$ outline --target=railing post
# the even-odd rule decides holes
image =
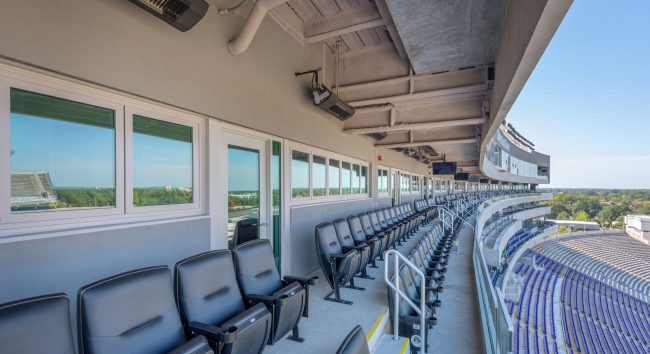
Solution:
[[[396,340],[398,339],[399,314],[399,299],[400,297],[398,293],[399,287],[399,258],[395,253],[394,257],[395,261],[394,262],[394,267],[395,277],[394,275],[395,283],[395,290],[394,305],[393,334],[393,339]]]

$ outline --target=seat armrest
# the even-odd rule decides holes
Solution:
[[[342,254],[330,254],[330,259],[335,260],[341,260],[345,259],[350,258],[357,254],[359,252],[355,249],[352,249],[348,251],[344,251],[346,252]]]
[[[291,283],[296,282],[300,283],[303,287],[306,286],[310,286],[317,285],[319,282],[319,278],[318,276],[306,277],[288,275],[283,277],[285,278],[284,279],[287,284]]]
[[[196,335],[201,335],[213,341],[218,342],[225,344],[229,344],[234,342],[237,337],[237,333],[238,329],[236,327],[224,328],[216,326],[198,322],[191,322],[187,325],[190,332]]]
[[[260,303],[264,303],[266,305],[275,305],[280,299],[276,298],[278,297],[264,295],[252,294],[251,294],[246,295],[246,296],[252,304]]]
[[[357,248],[360,246],[364,247],[367,246],[367,241],[355,241],[357,240],[354,241]]]

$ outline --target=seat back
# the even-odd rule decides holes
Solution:
[[[231,318],[245,309],[241,293],[237,283],[231,252],[227,250],[216,250],[195,255],[178,262],[175,267],[175,285],[176,297],[182,320],[185,324],[189,322],[199,322],[214,325],[218,325]]]
[[[383,226],[380,221],[379,219],[379,215],[380,213],[373,211],[374,212],[369,212],[368,215],[370,219],[372,227],[375,232],[379,232],[383,229],[381,228],[387,227],[387,225]]]
[[[394,224],[395,222],[392,217],[390,213],[390,208],[386,208],[381,211],[383,214],[385,221],[390,225]]]
[[[336,353],[337,354],[370,354],[368,345],[365,334],[362,329],[361,325],[357,325],[346,337],[341,344]]]
[[[351,234],[353,238],[356,242],[365,242],[368,240],[360,219],[358,216],[354,215],[348,217],[347,220]]]
[[[233,241],[233,245],[236,246],[243,243],[259,239],[259,234],[258,219],[254,218],[248,218],[239,221],[236,223],[234,232]]]
[[[344,219],[337,219],[333,221],[334,227],[341,246],[346,247],[354,247],[355,245],[354,239],[351,232],[348,222]]]
[[[48,353],[75,354],[75,347],[72,335],[68,297],[64,294],[53,294],[18,300],[0,305],[0,351],[4,354],[33,354]]]
[[[370,213],[361,213],[363,214],[359,214],[359,220],[363,231],[367,237],[370,237],[376,235],[374,234],[380,230],[374,230],[370,216]],[[377,222],[377,226],[379,229],[379,226]]]
[[[135,270],[110,277],[82,287],[78,293],[78,337],[81,354],[138,353],[165,353],[172,350],[186,341],[182,325],[175,302],[170,270],[166,265]]]
[[[269,240],[265,239],[259,239],[236,246],[233,251],[233,255],[236,272],[237,280],[244,296],[249,294],[266,295],[272,294],[282,288],[282,282],[274,259],[272,246]]]

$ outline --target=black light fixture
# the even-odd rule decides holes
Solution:
[[[208,9],[209,5],[205,0],[129,0],[135,4],[171,25],[177,29],[183,32],[187,31],[196,25],[205,15]]]

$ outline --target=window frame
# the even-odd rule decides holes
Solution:
[[[339,202],[340,201],[370,198],[369,177],[369,171],[371,171],[371,164],[367,161],[362,160],[339,154],[307,145],[295,142],[287,141],[288,155],[291,160],[294,150],[300,152],[309,154],[309,197],[293,197],[292,191],[289,192],[290,200],[289,206],[305,205],[317,203]],[[313,196],[313,155],[315,155],[326,158],[326,190],[327,192],[325,196]],[[363,165],[366,169],[367,173],[366,178],[366,193],[353,194],[352,181],[352,177],[354,174],[353,165],[360,165],[359,171]],[[330,194],[330,160],[334,160],[338,161],[339,173],[338,189],[340,194],[336,195]],[[350,166],[350,181],[349,181],[351,192],[350,194],[343,194],[343,164],[347,162]],[[291,186],[293,175],[293,171],[291,167],[291,163],[289,163],[289,178],[288,185]],[[361,178],[360,176],[358,185],[360,185]]]
[[[290,193],[290,197],[292,201],[299,200],[309,200],[313,198],[312,191],[312,155],[311,151],[305,151],[304,149],[296,148],[289,148],[289,166],[290,174],[289,172],[290,180],[289,178]],[[308,188],[308,195],[304,197],[294,196],[293,191],[293,187],[292,183],[294,175],[293,162],[293,153],[294,151],[308,155]]]
[[[383,166],[379,165],[377,169],[377,190],[378,196],[389,196],[390,194],[390,183],[389,181],[390,171],[388,167]],[[384,183],[383,176],[383,172],[387,173],[386,174],[386,182],[385,180],[386,185],[385,186],[386,190],[382,192],[383,181]]]
[[[85,208],[74,210],[57,210],[11,213],[11,160],[9,154],[1,154],[0,163],[0,229],[23,222],[25,227],[34,227],[34,223],[63,224],[71,223],[71,219],[80,219],[112,217],[124,214],[124,148],[123,144],[124,132],[124,115],[123,104],[105,98],[100,95],[90,95],[85,92],[80,92],[61,85],[51,84],[39,80],[19,79],[0,75],[0,115],[7,118],[0,120],[0,151],[10,151],[11,141],[11,128],[10,120],[11,108],[10,89],[14,88],[65,100],[106,108],[114,111],[115,137],[114,147],[115,151],[115,208]]]
[[[309,182],[310,198],[316,199],[327,198],[329,193],[329,180],[328,176],[329,170],[329,158],[320,154],[310,152],[310,162],[309,166],[310,176]],[[318,196],[314,195],[314,188],[313,184],[314,180],[314,156],[321,157],[319,158],[324,158],[325,162],[324,161],[325,173],[325,193]]]
[[[155,213],[193,210],[200,211],[202,203],[201,202],[202,195],[200,186],[202,173],[199,165],[202,157],[200,149],[203,143],[201,138],[204,134],[200,120],[190,115],[179,112],[172,113],[165,109],[153,107],[143,107],[135,105],[127,105],[125,108],[124,127],[125,132],[124,136],[125,154],[125,202],[127,214],[138,214]],[[133,206],[133,115],[138,115],[165,122],[187,126],[192,128],[192,187],[193,199],[192,203],[148,206]]]
[[[7,117],[0,120],[0,151],[10,151],[10,88],[15,88],[54,97],[113,110],[115,119],[115,207],[90,209],[11,213],[10,199],[11,191],[10,154],[0,154],[0,238],[32,232],[59,232],[73,228],[105,227],[114,228],[126,223],[168,222],[170,216],[178,218],[205,217],[205,173],[207,152],[205,141],[207,131],[208,117],[172,108],[160,103],[150,102],[121,93],[94,87],[85,83],[8,66],[0,65],[0,117]],[[198,124],[199,129],[193,129],[193,149],[197,149],[198,153],[193,153],[193,208],[157,208],[166,206],[156,206],[155,212],[127,212],[126,192],[127,169],[131,169],[126,160],[126,107],[135,107],[178,117],[187,117]],[[160,116],[144,115],[160,119]]]

